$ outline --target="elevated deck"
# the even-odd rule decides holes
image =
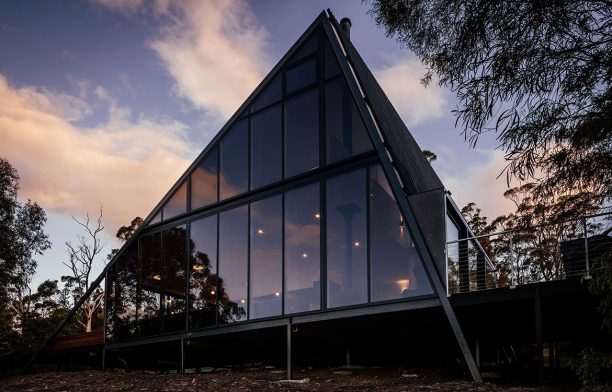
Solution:
[[[91,332],[85,332],[67,336],[56,337],[49,346],[46,351],[49,352],[57,352],[67,350],[86,348],[92,348],[101,347],[104,343],[103,334],[103,330],[95,330]]]

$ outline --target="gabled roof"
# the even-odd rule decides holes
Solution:
[[[347,57],[364,91],[365,99],[370,105],[385,142],[385,146],[390,152],[404,183],[405,191],[410,195],[427,192],[436,189],[443,188],[443,184],[423,154],[421,149],[358,52],[351,42],[342,34],[337,35],[347,50]],[[337,31],[342,31],[336,19],[328,9],[331,21],[335,26]]]

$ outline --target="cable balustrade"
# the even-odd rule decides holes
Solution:
[[[563,220],[530,227],[519,227],[493,233],[469,237],[447,242],[445,248],[447,261],[446,266],[447,295],[505,287],[513,288],[519,285],[568,279],[590,279],[596,271],[600,258],[612,256],[612,211],[608,211],[575,219]]]

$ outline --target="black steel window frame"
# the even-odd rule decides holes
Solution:
[[[247,165],[247,191],[221,200],[220,189],[220,155],[219,146],[223,139],[218,140],[210,150],[211,154],[217,148],[217,201],[207,205],[192,209],[191,196],[191,177],[193,172],[189,173],[184,182],[187,192],[185,213],[176,216],[166,220],[163,213],[164,208],[167,202],[159,208],[160,216],[160,222],[149,224],[146,229],[153,228],[175,220],[179,220],[195,211],[203,211],[220,202],[238,199],[243,197],[254,191],[280,185],[289,180],[296,178],[327,166],[326,146],[327,140],[325,114],[326,107],[325,96],[325,90],[328,83],[344,77],[342,73],[329,77],[325,76],[325,44],[326,36],[318,28],[319,49],[312,53],[298,60],[289,63],[284,66],[277,77],[281,77],[281,98],[253,111],[250,105],[235,122],[247,120],[247,146],[248,150]],[[289,177],[285,179],[285,121],[286,117],[285,104],[290,99],[317,88],[319,100],[318,110],[319,120],[319,151],[318,168]],[[253,189],[251,176],[252,140],[252,116],[263,112],[275,106],[281,105],[281,179],[272,183]],[[316,81],[286,95],[286,72],[314,59],[316,63],[317,76]],[[273,78],[268,85],[255,97],[252,102],[256,101],[274,81]],[[208,154],[199,159],[198,165],[207,158]],[[177,187],[173,195],[167,200],[169,201],[180,188],[182,184]],[[304,42],[301,47],[296,50],[299,51],[308,42]],[[358,155],[366,155],[373,150]],[[337,162],[344,162],[354,157]]]
[[[189,328],[190,308],[186,297],[185,321],[186,333],[214,328],[220,328],[251,323],[285,320],[290,318],[329,312],[357,310],[368,307],[434,298],[436,294],[430,294],[380,301],[371,301],[371,279],[370,268],[372,260],[370,254],[371,243],[370,238],[369,194],[370,190],[369,177],[371,167],[381,164],[374,153],[368,152],[327,168],[321,168],[316,173],[308,172],[308,175],[289,181],[282,185],[269,187],[264,191],[256,190],[243,195],[237,200],[220,202],[209,206],[203,211],[196,212],[153,228],[148,228],[138,236],[143,237],[183,224],[187,225],[187,234],[191,231],[191,222],[203,218],[215,216],[217,229],[217,253],[219,246],[219,213],[243,206],[248,204],[249,216],[249,233],[250,231],[250,203],[274,196],[281,195],[282,199],[283,226],[282,235],[282,311],[280,315],[251,319],[248,314],[246,319],[227,324],[219,324],[218,318],[215,325],[205,326],[197,328]],[[367,279],[368,301],[364,303],[340,307],[328,308],[326,297],[326,284],[327,254],[326,239],[327,231],[326,180],[359,169],[365,169],[366,192],[367,202],[367,260]],[[285,220],[285,193],[315,183],[319,183],[320,224],[320,309],[316,310],[296,313],[286,313],[284,308],[286,287],[285,276],[285,234],[284,230]],[[250,275],[250,267],[251,251],[249,245],[247,258],[248,264],[248,278]],[[142,337],[137,333],[137,337],[119,339],[125,341],[152,338]],[[189,274],[185,273],[186,295],[189,293]],[[165,336],[174,334],[178,332],[164,332],[160,327],[161,332],[158,336]],[[186,272],[189,268],[189,248],[186,259]],[[216,296],[216,307],[219,301],[219,288],[217,285]],[[216,271],[218,275],[219,257],[216,259]],[[251,295],[247,287],[248,304],[251,300]],[[137,285],[141,285],[139,276]],[[160,324],[162,310],[160,308]],[[140,248],[138,256],[140,259]]]
[[[284,66],[277,77],[281,77],[281,98],[255,110],[249,106],[235,121],[247,120],[248,133],[247,140],[248,157],[247,174],[247,191],[221,200],[220,195],[220,152],[217,153],[217,202],[194,209],[187,205],[187,212],[165,221],[162,214],[162,221],[148,226],[140,233],[139,237],[182,224],[186,224],[190,233],[190,221],[216,215],[217,225],[217,257],[219,248],[219,213],[259,200],[281,194],[282,201],[282,315],[263,318],[250,319],[248,313],[246,319],[228,324],[219,324],[218,311],[216,311],[216,325],[189,329],[188,319],[190,310],[186,296],[186,332],[223,327],[229,327],[233,325],[286,319],[306,315],[364,308],[374,306],[434,298],[436,294],[430,294],[372,302],[371,297],[371,274],[370,207],[369,203],[370,185],[370,167],[382,163],[378,158],[375,149],[329,164],[327,162],[326,144],[327,140],[325,115],[326,107],[325,87],[328,83],[345,77],[343,72],[328,78],[325,74],[325,46],[326,34],[318,30],[319,44],[318,50]],[[367,303],[331,308],[327,307],[327,246],[326,179],[355,170],[361,168],[365,168],[366,194],[367,250]],[[320,310],[285,314],[285,295],[286,291],[285,272],[285,192],[319,182],[320,234]],[[289,99],[318,88],[319,142],[319,164],[317,168],[285,178],[285,104]],[[282,175],[281,180],[251,190],[251,116],[269,109],[276,105],[281,105],[281,145]],[[286,94],[286,71],[312,60],[316,61],[317,78],[315,82]],[[250,282],[251,255],[249,238],[247,259],[248,265],[247,283]],[[255,102],[275,79],[271,79],[270,83],[251,101]],[[219,306],[219,279],[217,279],[216,306]],[[188,273],[185,273],[186,292],[189,292]],[[219,256],[215,262],[217,275],[219,271]],[[250,307],[250,293],[247,287],[247,303]],[[211,149],[219,148],[221,137]],[[248,211],[248,226],[250,231],[250,205]],[[190,189],[191,172],[186,180]],[[192,197],[188,191],[188,202]],[[307,43],[306,40],[296,52]],[[186,262],[190,262],[188,252]],[[206,159],[206,154],[200,161]],[[163,206],[159,209],[163,212]]]

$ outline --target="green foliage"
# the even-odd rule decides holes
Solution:
[[[584,386],[588,386],[590,391],[608,391],[612,383],[612,355],[608,353],[604,353],[596,350],[591,347],[583,350],[578,354],[578,358],[572,362],[572,366],[575,370],[580,380]]]
[[[539,196],[562,195],[573,192],[590,191],[601,202],[612,197],[612,71],[612,6],[609,1],[586,0],[566,1],[529,1],[511,0],[500,2],[484,0],[469,1],[421,0],[367,0],[378,25],[417,55],[428,69],[423,82],[430,83],[435,75],[441,84],[456,93],[459,103],[455,114],[466,138],[475,146],[480,135],[487,132],[496,133],[499,144],[509,162],[506,173],[508,177],[523,180],[539,177],[536,192]]]
[[[57,292],[57,281],[47,281],[40,285],[36,292],[32,295],[29,285],[37,267],[35,256],[41,255],[52,245],[44,231],[46,216],[42,208],[33,202],[20,203],[18,199],[19,183],[19,175],[7,160],[0,158],[0,356],[0,360],[12,359],[31,348],[34,341],[47,333],[46,325],[41,325],[41,320],[48,320],[59,308],[53,299]]]
[[[423,150],[422,152],[425,157],[430,163],[436,160],[437,160],[437,155],[433,152],[429,150]]]
[[[50,248],[51,244],[43,230],[46,219],[46,215],[43,209],[36,203],[29,201],[23,204],[18,201],[19,177],[16,169],[12,167],[7,160],[0,158],[0,288],[0,309],[6,309],[14,298],[22,295],[22,291],[26,289],[35,271],[37,264],[34,258],[37,255],[42,255],[44,251]]]
[[[596,390],[607,391],[612,385],[612,353],[608,352],[602,352],[591,347],[581,351],[572,365],[584,386],[595,387],[588,390]],[[598,310],[602,316],[603,325],[612,334],[612,255],[610,252],[596,259],[591,271],[593,278],[589,288],[592,294],[599,296],[601,298],[598,305]]]
[[[487,217],[481,215],[481,211],[474,203],[470,203],[462,209],[462,214],[476,235],[486,235],[478,240],[498,271],[498,283],[504,285],[508,283],[513,270],[516,284],[560,279],[565,277],[560,244],[583,236],[582,222],[578,220],[568,222],[569,219],[576,219],[596,212],[599,207],[588,194],[575,194],[544,200],[533,196],[535,185],[531,183],[507,190],[503,195],[515,204],[515,212],[497,217],[489,222]],[[512,230],[513,247],[509,247],[509,235],[499,236],[487,236],[491,233]],[[591,223],[587,229],[596,230]],[[537,230],[530,229],[538,226]]]
[[[598,309],[603,318],[603,324],[611,334],[612,332],[612,252],[612,248],[608,253],[596,259],[592,268],[592,273],[593,279],[589,288],[592,294],[602,296],[598,306]]]

